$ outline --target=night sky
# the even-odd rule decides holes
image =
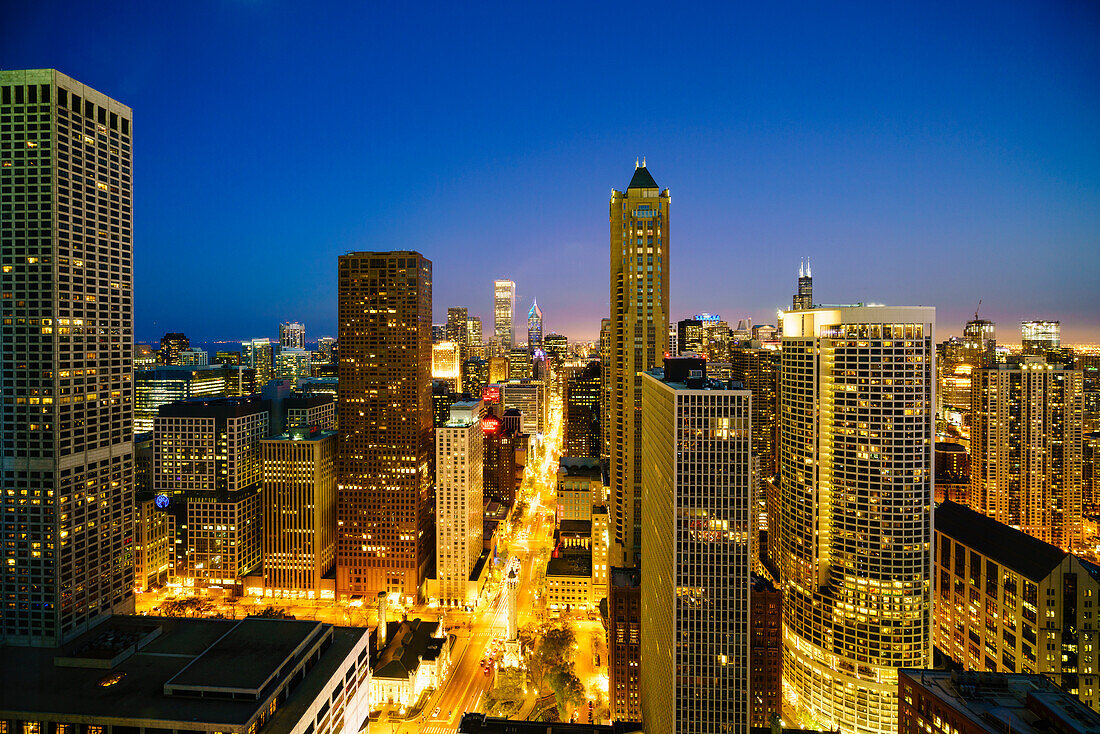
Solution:
[[[416,249],[434,261],[434,320],[444,322],[447,305],[468,305],[491,333],[492,279],[515,279],[520,318],[537,296],[549,331],[592,338],[608,308],[608,199],[611,187],[625,188],[641,155],[660,186],[671,188],[671,301],[674,320],[702,310],[771,324],[794,290],[800,257],[812,258],[816,301],[936,305],[940,338],[958,332],[982,297],[982,317],[997,321],[1001,341],[1018,343],[1021,318],[1061,319],[1064,341],[1100,341],[1100,6],[1094,2],[884,3],[547,4],[220,2],[0,2],[0,68],[57,68],[134,108],[135,330],[139,342],[181,330],[197,341],[276,335],[279,320],[303,320],[310,340],[336,331],[336,255],[351,250]]]

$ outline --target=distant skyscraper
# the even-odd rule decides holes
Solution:
[[[445,328],[445,335],[447,340],[459,345],[459,363],[468,357],[469,340],[468,309],[464,307],[448,307],[447,312],[447,322]]]
[[[183,365],[203,366],[208,364],[208,353],[203,350],[195,348],[188,348],[180,351],[178,357],[178,364]]]
[[[327,362],[334,362],[337,349],[337,340],[332,337],[321,337],[318,341],[318,351],[322,357]]]
[[[3,495],[0,499],[0,525],[5,535],[5,561],[0,570],[3,610],[0,614],[0,644],[52,646],[70,640],[113,612],[133,611],[132,525],[135,507],[132,414],[133,386],[131,109],[53,69],[0,71],[0,109],[5,125],[0,147],[3,210],[0,214],[0,254],[3,262],[4,320],[0,330],[0,433],[2,437]]]
[[[647,734],[701,732],[749,732],[749,615],[751,503],[752,493],[750,391],[730,388],[731,383],[707,379],[701,358],[666,359],[664,369],[644,373],[642,392],[642,545],[644,552],[641,579],[642,636],[640,668],[642,717]]]
[[[533,302],[528,314],[528,351],[533,354],[537,350],[541,350],[543,346],[543,314],[536,301]]]
[[[275,357],[275,377],[279,379],[287,379],[293,381],[311,376],[311,353],[304,349],[298,348],[282,347]]]
[[[971,372],[970,485],[969,505],[975,510],[1037,538],[1067,550],[1075,550],[1082,539],[1082,371],[1066,369],[1035,356],[1025,356]]]
[[[923,307],[878,307],[846,306],[783,313],[780,397],[780,509],[768,528],[780,537],[778,559],[784,598],[784,683],[798,709],[817,722],[853,734],[882,734],[897,731],[897,669],[931,665],[933,448],[934,309]]]
[[[261,387],[275,377],[274,370],[274,355],[273,346],[268,338],[257,338],[242,343],[241,362],[243,366],[251,367],[255,370],[257,387]]]
[[[668,333],[668,355],[674,357],[679,355],[679,347],[678,324],[670,323]]]
[[[338,287],[339,323],[339,461],[337,594],[397,593],[407,600],[415,600],[434,554],[434,510],[429,470],[432,442],[431,359],[432,263],[415,251],[353,253],[339,257]]]
[[[609,463],[610,459],[611,406],[611,320],[604,317],[601,321],[599,348],[601,372],[600,420],[601,428],[601,439],[599,455],[602,461]],[[612,559],[616,558],[615,551],[612,549]]]
[[[812,278],[810,265],[808,260],[800,264],[798,283],[798,291],[793,297],[793,301],[792,310],[808,310],[813,308],[812,283]]]
[[[337,523],[336,508],[336,432],[315,426],[293,426],[284,434],[262,441],[263,479],[262,506],[262,564],[264,590],[278,596],[320,598],[324,580],[335,564]]]
[[[1025,353],[1040,353],[1060,347],[1060,321],[1053,321],[1034,320],[1021,322],[1021,330],[1022,346]]]
[[[571,457],[590,457],[599,458],[600,440],[600,413],[601,367],[598,362],[591,362],[574,373],[567,381],[564,405],[564,455]]]
[[[455,342],[447,341],[432,345],[432,380],[446,380],[450,387],[451,391],[456,392],[460,389],[461,357],[461,347]]]
[[[161,338],[160,345],[160,349],[158,353],[158,360],[161,364],[168,365],[177,365],[182,364],[180,357],[181,352],[188,349],[190,345],[188,337],[182,333],[167,333]]]
[[[610,449],[612,565],[634,566],[640,554],[641,448],[641,374],[659,365],[667,349],[667,328],[669,313],[668,235],[670,194],[668,189],[661,191],[644,164],[637,167],[625,193],[613,189],[610,202],[610,334],[609,355],[610,418],[609,427]]]
[[[483,347],[483,337],[481,317],[471,316],[467,320],[467,343],[471,351],[477,348]]]
[[[482,402],[457,402],[451,407],[448,422],[435,430],[436,470],[436,547],[440,602],[447,606],[474,606],[479,592],[475,583],[470,583],[470,576],[483,550],[484,442],[481,420]]]
[[[280,346],[283,348],[305,349],[305,328],[303,324],[298,322],[285,322],[280,325]]]
[[[513,318],[515,309],[515,283],[510,280],[495,280],[494,285],[494,336],[500,343],[505,351],[509,350],[515,346]]]
[[[702,321],[695,319],[685,319],[677,322],[677,354],[695,354],[702,355],[706,353],[707,347],[707,340]]]

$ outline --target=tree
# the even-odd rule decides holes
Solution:
[[[247,615],[248,617],[253,618],[284,619],[297,619],[294,615],[289,614],[286,610],[272,606],[268,606],[259,612]]]
[[[163,616],[170,617],[199,617],[211,615],[215,610],[214,604],[208,599],[197,597],[190,597],[182,599],[172,599],[164,601],[160,606],[160,611]]]
[[[548,682],[553,692],[560,711],[564,713],[567,709],[565,704],[570,703],[575,707],[580,705],[585,699],[585,688],[575,673],[572,662],[568,661],[563,665],[552,669],[548,675]]]

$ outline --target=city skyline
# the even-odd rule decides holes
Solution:
[[[944,336],[973,313],[978,297],[1006,343],[1024,318],[1060,318],[1066,343],[1100,342],[1100,323],[1089,275],[1100,269],[1097,122],[1100,110],[1086,90],[1097,59],[1095,11],[1034,5],[990,12],[937,8],[800,12],[793,27],[781,9],[710,9],[707,17],[679,16],[652,53],[669,61],[652,79],[652,105],[610,95],[597,70],[629,56],[636,33],[620,32],[612,42],[593,43],[588,25],[564,31],[556,46],[576,51],[563,67],[548,63],[538,42],[515,48],[510,30],[539,24],[521,14],[441,11],[429,17],[422,44],[399,48],[410,32],[405,19],[380,13],[364,31],[353,12],[330,39],[294,9],[249,3],[222,5],[212,23],[182,19],[165,47],[141,40],[124,59],[100,55],[93,44],[104,38],[143,38],[170,21],[160,9],[113,14],[47,2],[16,9],[0,58],[4,68],[53,67],[142,110],[145,138],[134,140],[144,165],[136,167],[135,311],[140,342],[177,330],[209,341],[272,333],[277,322],[299,318],[316,334],[335,334],[335,256],[352,250],[417,250],[437,264],[434,322],[453,304],[490,317],[489,283],[494,277],[515,280],[518,304],[537,298],[551,317],[545,328],[579,339],[597,336],[606,263],[592,256],[605,237],[601,199],[635,157],[646,155],[658,179],[678,192],[677,240],[685,243],[669,286],[672,320],[705,310],[768,324],[787,302],[799,259],[813,260],[819,300],[937,305]],[[287,86],[310,91],[307,110],[273,117],[262,111]],[[298,69],[376,68],[370,89]],[[422,72],[459,52],[452,37],[481,49],[442,77]],[[283,264],[262,280],[239,277],[266,250]],[[316,128],[316,120],[368,115],[366,129]],[[875,254],[916,249],[921,253],[897,273]],[[465,100],[447,126],[422,110],[453,102]],[[78,39],[46,30],[78,26],[90,31]],[[634,114],[641,123],[612,138],[608,133]],[[219,186],[183,184],[202,180],[214,167]],[[353,29],[378,43],[349,43]],[[555,189],[553,206],[542,193],[549,179]],[[196,280],[206,283],[207,298],[195,298]],[[292,218],[299,208],[316,212],[304,221]],[[202,211],[205,215],[180,221],[180,211]],[[287,150],[285,140],[313,141]],[[171,258],[174,278],[159,270]],[[219,125],[202,123],[216,109]]]

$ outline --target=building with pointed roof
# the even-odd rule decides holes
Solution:
[[[543,349],[543,311],[539,308],[536,298],[533,302],[528,314],[528,351],[533,355],[535,351]]]

